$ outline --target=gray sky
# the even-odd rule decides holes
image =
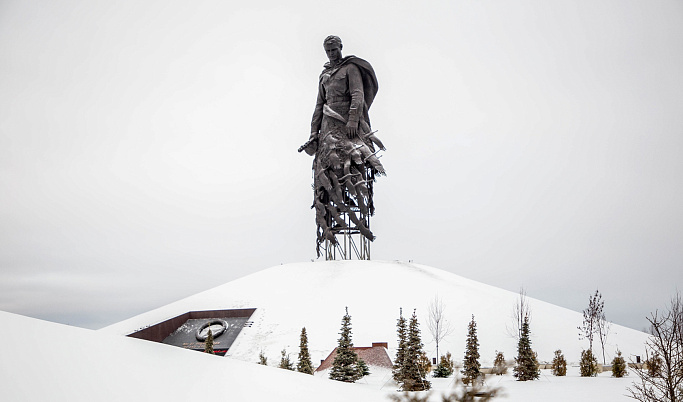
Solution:
[[[679,1],[347,1],[343,2],[125,1],[4,1],[0,1],[0,309],[73,325],[98,328],[270,266],[315,258],[315,231],[310,172],[311,158],[295,151],[307,138],[322,64],[326,61],[321,41],[330,33],[342,37],[345,55],[355,54],[373,63],[381,87],[370,114],[374,128],[388,149],[381,160],[389,173],[376,183],[373,259],[412,260],[513,291],[525,286],[529,296],[580,311],[597,287],[603,293],[608,320],[642,330],[649,312],[663,307],[683,282],[683,3]]]

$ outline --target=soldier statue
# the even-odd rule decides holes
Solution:
[[[377,156],[377,152],[386,148],[371,129],[368,111],[378,90],[378,85],[374,70],[368,62],[355,56],[342,57],[342,42],[338,36],[327,36],[323,45],[329,61],[320,75],[317,100],[311,123],[311,133],[308,141],[298,149],[314,156],[313,164],[314,198],[313,207],[316,213],[318,257],[322,243],[334,246],[338,245],[337,234],[359,233],[368,242],[375,238],[369,227],[369,217],[374,214],[373,195],[373,185],[376,175],[385,175],[385,171]]]

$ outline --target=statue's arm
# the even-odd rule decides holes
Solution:
[[[323,106],[325,102],[324,87],[320,81],[319,86],[317,100],[312,118],[311,127],[311,137],[318,134],[319,130],[320,130],[323,117]]]
[[[353,64],[349,64],[348,72],[347,76],[348,80],[349,91],[351,96],[351,101],[347,126],[347,132],[350,137],[357,136],[358,123],[363,113],[363,107],[364,97],[362,77],[360,72],[357,66]]]

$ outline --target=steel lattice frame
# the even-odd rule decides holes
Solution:
[[[336,224],[331,217],[328,217],[328,226],[332,228],[332,231],[337,241],[336,245],[328,240],[324,240],[325,260],[351,260],[355,258],[357,260],[371,260],[370,248],[371,240],[361,234],[349,217],[347,213],[341,212],[340,214],[346,224],[345,227]],[[368,182],[368,197],[364,197],[363,202],[367,205],[372,205],[374,175],[371,168],[366,167],[366,177],[371,178]],[[373,213],[374,208],[365,216],[356,205],[349,208],[359,217],[360,221],[364,223],[367,228],[371,230],[370,222],[370,218]],[[347,206],[352,204],[353,197],[348,191],[344,191],[344,202]]]

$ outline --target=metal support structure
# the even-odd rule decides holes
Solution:
[[[342,211],[340,215],[345,222],[345,226],[338,225],[330,218],[328,218],[328,224],[337,241],[336,245],[329,240],[325,240],[325,259],[328,260],[371,260],[370,247],[371,240],[364,236],[350,218],[348,213]],[[349,192],[345,190],[344,195],[344,204],[351,205],[350,210],[354,212],[360,221],[364,224],[367,229],[371,229],[370,224],[370,216],[373,209],[369,209],[368,214],[363,214],[357,202]],[[374,175],[369,167],[365,172],[368,179],[368,197],[364,196],[362,201],[366,206],[370,207],[372,200]]]
[[[336,245],[332,244],[329,240],[325,240],[325,260],[350,260],[354,259],[361,260],[370,260],[370,241],[357,230],[352,229],[344,229],[334,230],[335,238],[338,240]],[[369,218],[365,222],[369,227]]]

